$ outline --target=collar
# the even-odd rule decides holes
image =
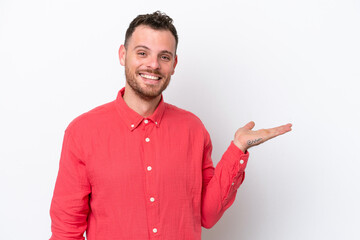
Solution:
[[[152,122],[158,127],[160,126],[161,120],[164,113],[166,107],[162,95],[159,103],[153,114],[150,116],[145,118],[136,112],[127,105],[124,100],[123,97],[125,91],[125,87],[118,92],[117,98],[115,102],[117,111],[118,111],[122,119],[130,131],[132,131],[138,127],[143,120],[147,120]]]

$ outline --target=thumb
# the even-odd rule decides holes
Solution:
[[[243,128],[244,128],[248,130],[250,130],[254,128],[255,124],[253,121],[250,121],[250,122],[246,124]]]

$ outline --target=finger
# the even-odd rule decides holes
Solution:
[[[292,128],[291,130],[292,124],[288,123],[290,124],[286,124],[278,127],[267,129],[265,129],[265,132],[267,136],[269,139],[283,134],[292,130]]]
[[[252,130],[254,128],[255,124],[253,121],[250,121],[250,122],[246,124],[243,128],[248,130]]]
[[[283,134],[292,130],[292,128],[291,130],[292,125],[290,122],[289,124],[283,125],[278,127],[277,131],[278,135],[279,135]]]

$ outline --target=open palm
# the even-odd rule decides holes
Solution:
[[[252,130],[256,124],[252,121],[248,123],[243,127],[238,129],[235,134],[234,140],[234,144],[244,152],[249,148],[260,144],[270,139],[283,134],[287,132],[291,131],[292,124],[288,123],[288,124],[272,128],[256,130],[256,131]]]

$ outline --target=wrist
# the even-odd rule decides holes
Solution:
[[[247,147],[246,147],[241,144],[235,139],[233,142],[236,147],[238,147],[244,154],[247,150]]]

